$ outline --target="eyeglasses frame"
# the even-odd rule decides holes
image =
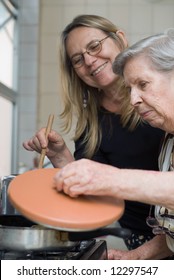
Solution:
[[[100,40],[96,40],[89,43],[86,48],[86,51],[80,54],[77,54],[71,57],[71,64],[74,69],[76,69],[82,67],[84,64],[84,60],[85,62],[84,58],[84,54],[86,54],[86,53],[91,56],[94,56],[100,53],[102,49],[102,44],[106,39],[110,37],[110,35],[107,35],[107,36]],[[88,51],[89,46],[93,43],[94,43],[97,42],[100,44],[100,49],[97,53],[93,54],[90,53],[90,51]],[[74,66],[72,62],[72,58],[76,57],[77,56],[81,56],[82,58],[82,64],[79,66]]]
[[[169,228],[165,228],[164,226],[165,222],[165,217],[174,219],[174,216],[169,214],[168,215],[168,211],[165,207],[165,212],[164,214],[160,214],[160,217],[164,218],[163,219],[162,225],[160,227],[158,220],[154,217],[152,217],[152,207],[153,207],[151,204],[148,217],[146,218],[146,222],[148,226],[152,228],[152,232],[156,235],[161,234],[166,234],[172,237],[173,239],[174,237],[174,232],[170,231],[170,226],[169,224]],[[157,223],[155,224],[154,225],[154,226],[149,223],[150,220],[153,220]]]

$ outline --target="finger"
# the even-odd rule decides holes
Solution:
[[[80,194],[82,193],[81,190],[82,189],[80,183],[79,185],[79,181],[74,175],[67,177],[66,178],[66,173],[62,171],[59,171],[54,177],[54,185],[58,191],[62,191],[68,195],[72,197],[76,197]]]
[[[28,145],[34,150],[40,153],[42,148],[42,147],[40,143],[40,142],[36,136],[35,136],[28,141]]]
[[[61,175],[62,174],[56,174],[54,178],[53,179],[53,188],[54,188],[58,189],[56,190],[60,192],[62,191],[68,195],[72,197],[76,197],[79,195],[77,194],[76,193],[76,188],[79,188],[79,185],[75,185],[72,187],[66,184],[65,181]],[[73,188],[75,188],[75,192],[74,190]]]
[[[26,150],[30,151],[34,151],[33,148],[32,148],[28,145],[28,141],[24,142],[23,141],[23,146]]]
[[[59,192],[62,191],[67,194],[71,196],[77,195],[72,192],[72,191],[75,186],[79,188],[79,184],[75,183],[72,183],[72,180],[68,178],[66,180],[66,178],[64,179],[61,175],[61,174],[56,175],[53,179],[54,181],[54,185]],[[76,191],[76,188],[75,189]]]
[[[71,197],[74,198],[78,197],[81,193],[79,190],[79,185],[76,185],[72,187],[69,187],[67,190],[66,188],[63,184],[63,189],[64,193],[65,193]]]
[[[81,194],[82,194],[80,188],[81,190],[80,186],[78,182],[76,183],[71,184],[67,183],[67,182],[66,178],[63,182],[62,188],[63,192],[72,197],[76,197]]]
[[[53,130],[48,134],[48,138],[51,142],[56,143],[58,143],[63,144],[64,142],[63,138],[55,131]]]
[[[61,180],[61,181],[66,179],[70,177],[75,175],[75,171],[73,167],[73,162],[69,163],[64,167],[57,173],[56,174],[54,177],[58,184],[59,180]]]
[[[108,251],[108,259],[111,260],[117,260],[121,259],[120,251],[111,249],[111,250]]]
[[[108,251],[108,259],[110,260],[114,260],[114,255],[112,251]]]
[[[64,179],[62,175],[61,176],[61,171],[58,172],[58,174],[57,172],[53,178],[54,185],[57,190],[57,191],[61,192],[63,189],[63,185]]]
[[[39,152],[41,151],[41,147],[40,143],[37,138],[37,136],[36,138],[35,136],[30,139],[30,140],[23,142],[23,147],[28,150],[31,151],[35,151]]]
[[[36,143],[34,144],[38,146],[38,143],[41,147],[42,148],[46,148],[48,144],[48,140],[49,132],[46,138],[46,128],[43,128],[39,130],[35,136],[33,140],[34,143]]]

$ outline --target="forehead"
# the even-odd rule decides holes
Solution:
[[[86,27],[78,27],[74,29],[68,34],[68,36],[66,40],[66,49],[68,54],[69,54],[80,51],[84,48],[85,48],[88,43],[93,40],[100,39],[102,39],[105,34],[102,30],[94,28]]]
[[[154,66],[153,68],[151,61],[150,63],[150,59],[146,56],[144,55],[140,55],[135,57],[129,58],[125,64],[123,73],[125,81],[130,80],[136,79],[145,75],[149,76],[152,71],[154,71]]]

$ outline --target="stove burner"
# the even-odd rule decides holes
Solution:
[[[0,251],[0,260],[69,260],[90,259],[107,259],[107,253],[106,242],[104,241],[100,241],[96,242],[96,239],[91,239],[93,240],[81,241],[79,245],[74,247],[73,249],[62,250],[58,251]]]

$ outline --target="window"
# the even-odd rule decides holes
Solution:
[[[11,159],[12,147],[11,143],[12,135],[12,121],[11,123],[12,117],[12,102],[9,101],[2,97],[0,97],[0,116],[3,116],[1,117],[0,128],[1,133],[0,148],[1,153],[0,170],[0,176],[2,176],[7,175],[11,173]]]
[[[0,140],[0,151],[1,155],[0,166],[0,176],[8,175],[15,172],[15,160],[16,152],[15,147],[17,134],[16,136],[17,121],[16,117],[17,107],[16,99],[17,97],[17,93],[15,89],[16,82],[15,75],[17,75],[16,71],[14,71],[15,63],[14,62],[16,54],[16,28],[17,10],[12,1],[8,0],[1,0],[0,5],[0,129],[1,133]]]

